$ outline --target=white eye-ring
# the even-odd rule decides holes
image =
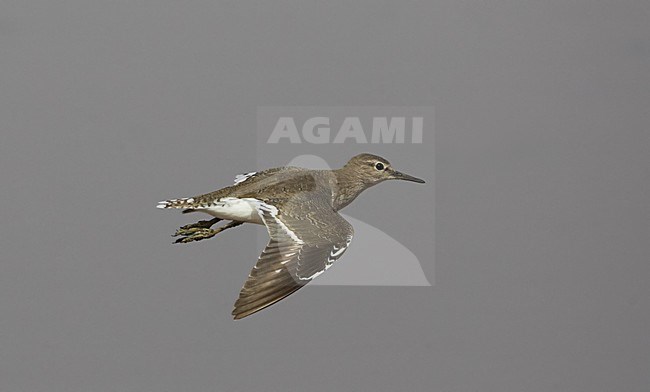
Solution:
[[[375,165],[376,170],[383,171],[385,167],[384,166],[381,162],[377,162]]]

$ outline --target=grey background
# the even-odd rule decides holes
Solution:
[[[650,4],[646,1],[544,1],[329,2],[321,5],[308,2],[238,3],[150,1],[2,1],[0,11],[0,391],[647,391],[650,381],[648,126],[650,122]],[[245,227],[224,233],[221,238],[187,247],[171,246],[169,234],[188,219],[152,208],[158,199],[211,190],[232,180],[233,174],[254,169],[256,108],[269,105],[431,105],[436,108],[435,183],[436,285],[432,287],[309,287],[265,312],[236,323],[228,315],[233,301],[259,250],[249,246],[261,228]],[[382,192],[369,192],[345,211],[376,226],[395,225],[390,233],[416,253],[428,234],[417,231],[425,216],[412,208],[433,208],[414,187],[383,184]],[[388,209],[381,217],[370,207],[406,196],[408,210]],[[390,159],[417,174],[418,154],[397,155]]]

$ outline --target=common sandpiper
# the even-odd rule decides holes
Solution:
[[[285,298],[301,288],[329,268],[347,249],[353,237],[353,227],[337,212],[351,203],[363,190],[387,180],[403,180],[421,183],[426,181],[395,170],[387,160],[375,155],[365,153],[353,157],[341,168],[334,170],[314,170],[288,166],[247,173],[237,176],[233,185],[199,196],[161,201],[156,207],[164,209],[181,209],[183,213],[203,212],[215,217],[210,220],[204,220],[180,227],[173,236],[179,237],[174,243],[187,243],[210,238],[227,229],[246,223],[266,225],[270,240],[244,284],[231,312],[235,319],[240,319],[259,311]],[[229,220],[225,225],[212,230],[212,226],[222,220]]]

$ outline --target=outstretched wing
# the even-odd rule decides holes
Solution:
[[[353,236],[353,227],[328,205],[325,200],[313,199],[296,199],[283,204],[281,212],[272,204],[260,202],[258,211],[268,230],[270,240],[251,272],[241,291],[232,313],[235,319],[243,318],[279,301],[301,288],[330,267],[346,250]]]

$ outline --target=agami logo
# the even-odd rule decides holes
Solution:
[[[418,156],[418,161],[421,168],[433,170],[433,152],[435,112],[433,106],[388,106],[382,107],[360,106],[262,106],[257,108],[257,167],[266,167],[287,165],[319,170],[331,169],[326,158],[338,162],[364,151],[374,151],[373,144],[380,150],[390,150],[387,156],[404,156],[412,153]],[[354,244],[346,253],[346,262],[335,265],[311,284],[324,285],[431,286],[429,279],[424,273],[422,260],[430,269],[434,262],[434,244],[433,209],[427,208],[421,213],[430,215],[431,219],[421,222],[420,232],[430,233],[430,241],[417,244],[417,253],[409,249],[388,231],[348,215],[344,211],[340,214],[353,225],[355,234]],[[430,203],[434,198],[432,185],[423,188],[420,192],[430,192],[427,199]],[[264,246],[267,240],[266,233],[262,233],[259,238],[260,246]],[[433,173],[427,176],[433,183]]]
[[[423,138],[424,118],[415,116],[411,117],[372,117],[372,121],[364,124],[359,117],[345,117],[339,124],[331,122],[330,117],[311,117],[304,121],[299,129],[294,117],[279,117],[267,141],[270,144],[288,143],[295,144],[303,143],[320,144],[339,144],[353,142],[359,144],[390,144],[394,143],[399,144],[409,143],[414,144],[422,144]]]

